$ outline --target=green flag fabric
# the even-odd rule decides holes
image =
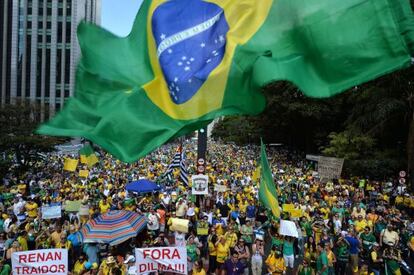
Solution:
[[[409,66],[414,49],[414,20],[409,0],[259,0],[182,0],[144,0],[129,36],[120,38],[97,26],[82,24],[78,27],[78,36],[82,51],[82,58],[77,70],[75,95],[53,119],[39,128],[38,133],[47,135],[84,137],[101,146],[122,160],[131,162],[145,155],[169,140],[205,126],[214,118],[232,114],[258,114],[265,108],[265,99],[260,91],[262,86],[275,80],[287,80],[293,82],[307,95],[313,97],[329,97],[354,86],[398,69]]]
[[[274,218],[280,218],[280,210],[278,200],[277,190],[274,183],[271,170],[268,161],[266,153],[265,145],[261,141],[261,165],[260,163],[261,171],[261,177],[259,191],[259,200],[266,208],[270,210]]]

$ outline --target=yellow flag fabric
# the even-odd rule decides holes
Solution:
[[[63,169],[67,171],[76,171],[77,166],[78,164],[78,160],[76,159],[66,158],[64,162],[64,167]]]
[[[89,171],[87,170],[80,170],[79,173],[79,177],[82,177],[87,178],[89,174]]]
[[[254,182],[258,182],[260,179],[260,169],[261,169],[259,165],[253,173],[252,180]]]

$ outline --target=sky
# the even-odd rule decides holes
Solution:
[[[127,36],[130,32],[132,28],[133,23],[138,10],[143,0],[102,0],[102,19],[101,26],[116,34],[120,36]]]

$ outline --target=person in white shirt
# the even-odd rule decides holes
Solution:
[[[127,275],[133,275],[137,274],[137,268],[135,264],[136,259],[135,258],[133,255],[127,254],[126,256],[126,260],[124,262],[125,266],[126,264]]]
[[[147,220],[148,218],[147,229],[154,232],[155,234],[158,231],[160,226],[159,225],[160,216],[159,215],[154,209],[151,209],[149,214],[148,215]],[[156,235],[158,235],[157,233]]]

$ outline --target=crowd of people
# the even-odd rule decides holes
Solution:
[[[119,161],[104,152],[100,152],[100,162],[92,167],[79,165],[78,170],[89,169],[88,177],[80,177],[78,173],[62,171],[64,155],[57,153],[49,153],[46,159],[32,163],[32,171],[18,177],[11,174],[4,178],[0,191],[0,275],[11,275],[11,260],[13,252],[51,248],[68,248],[70,274],[97,274],[101,275],[136,274],[134,248],[177,246],[187,247],[188,274],[229,274],[298,274],[302,275],[321,274],[401,274],[409,269],[414,257],[414,196],[408,192],[407,187],[396,179],[378,181],[360,177],[327,181],[319,179],[315,163],[305,160],[301,154],[278,148],[268,148],[268,155],[275,182],[278,187],[281,217],[274,217],[260,203],[258,192],[260,178],[257,174],[259,162],[259,147],[253,145],[244,147],[209,141],[206,162],[205,173],[209,178],[209,195],[196,196],[180,179],[180,169],[174,170],[172,180],[165,179],[164,175],[176,149],[176,145],[167,145],[132,164],[127,164]],[[76,233],[84,224],[100,215],[116,209],[137,212],[146,216],[147,229],[121,244],[113,246],[101,243],[80,243],[74,241]],[[124,189],[127,183],[141,178],[158,181],[164,186],[163,191],[142,195],[129,193]],[[42,219],[40,207],[56,203],[63,204],[61,219]],[[196,174],[196,162],[195,143],[187,142],[184,146],[186,153],[186,162],[189,175]],[[279,234],[280,220],[289,220],[295,222],[299,238]],[[189,223],[187,233],[171,230],[171,218],[187,219]],[[81,201],[81,209],[77,212],[65,211],[66,201]]]

